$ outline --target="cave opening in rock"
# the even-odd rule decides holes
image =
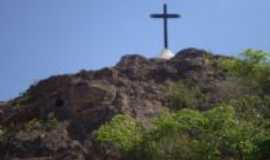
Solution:
[[[64,100],[60,99],[62,98],[57,98],[55,102],[55,106],[60,107],[62,107],[64,104]]]

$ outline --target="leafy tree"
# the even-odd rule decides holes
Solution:
[[[201,147],[197,147],[201,144],[198,144],[196,139],[193,139],[193,134],[197,134],[203,127],[207,123],[207,119],[204,118],[198,111],[194,111],[189,109],[185,109],[181,111],[176,113],[164,113],[159,117],[153,120],[154,127],[147,132],[144,138],[144,142],[143,146],[144,150],[144,159],[155,159],[159,160],[166,159],[170,160],[181,159],[200,159],[200,154],[194,150],[201,150]]]

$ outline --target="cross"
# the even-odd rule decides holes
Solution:
[[[164,4],[163,7],[163,14],[151,14],[151,18],[161,18],[163,19],[164,27],[164,45],[165,49],[168,49],[168,19],[176,18],[180,18],[181,16],[178,14],[168,14],[167,11],[167,4]]]

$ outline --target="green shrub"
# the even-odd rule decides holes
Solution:
[[[59,121],[56,119],[55,115],[51,113],[51,115],[50,113],[47,119],[36,119],[36,118],[31,120],[25,124],[23,130],[27,132],[32,132],[34,130],[39,130],[43,131],[50,130],[55,128],[59,125]]]
[[[180,131],[190,128],[199,128],[203,127],[206,123],[207,121],[203,115],[198,111],[193,110],[189,109],[184,109],[180,111],[175,113],[167,113],[161,114],[158,118],[154,119],[153,123],[155,127],[159,129],[159,130],[163,130],[169,132],[171,128],[172,129],[176,129],[177,132]]]
[[[263,139],[265,140],[259,141],[257,143],[257,149],[253,151],[255,152],[252,153],[252,158],[255,160],[266,160],[270,159],[270,139],[268,136],[268,139]]]
[[[165,113],[153,120],[154,126],[145,134],[144,139],[143,149],[144,153],[143,155],[144,159],[148,159],[159,160],[168,159],[172,160],[177,159],[200,159],[201,157],[198,151],[203,148],[193,136],[196,136],[193,134],[199,134],[203,129],[208,120],[199,112],[188,109],[183,110],[176,113]]]
[[[0,126],[0,142],[2,142],[5,137],[4,137],[6,133],[6,131],[7,131],[4,127]]]
[[[13,101],[12,104],[15,108],[20,108],[20,107],[28,104],[33,100],[31,96],[28,94],[25,93],[18,98]]]
[[[229,100],[227,103],[231,104],[235,108],[238,118],[241,118],[239,119],[244,120],[252,122],[257,123],[257,125],[263,124],[262,122],[266,120],[267,118],[269,121],[270,117],[270,97],[268,96],[243,96],[241,97]]]
[[[105,124],[97,131],[97,138],[100,142],[111,143],[112,143],[118,147],[121,151],[126,152],[132,150],[137,144],[141,143],[142,139],[141,127],[140,126],[136,121],[136,120],[131,117],[127,115],[120,115],[122,114],[115,116],[112,120],[112,121]]]
[[[178,81],[180,82],[170,84],[166,89],[167,94],[168,92],[168,96],[169,102],[170,102],[169,107],[175,110],[179,110],[183,108],[195,108],[199,106],[205,101],[207,100],[207,96],[206,96],[203,94],[198,86],[191,86],[186,84],[181,81]]]

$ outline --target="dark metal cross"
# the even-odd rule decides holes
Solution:
[[[180,18],[181,16],[178,14],[168,14],[167,11],[167,4],[164,4],[163,7],[163,14],[151,14],[151,18],[162,18],[164,23],[164,46],[167,50],[168,48],[168,19],[176,18]]]

